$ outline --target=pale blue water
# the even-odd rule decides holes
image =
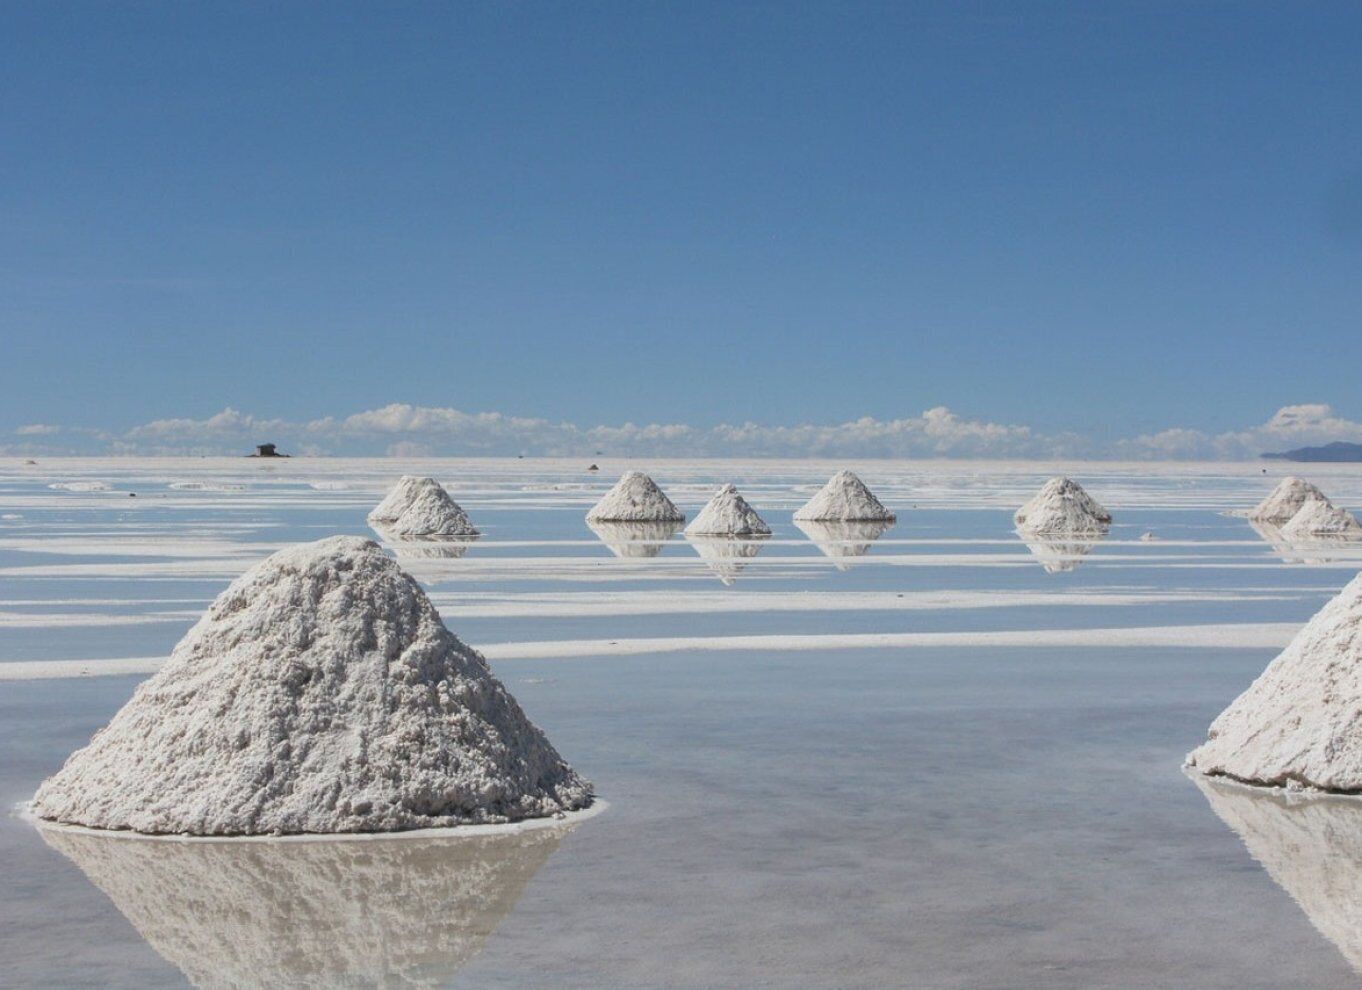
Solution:
[[[193,848],[158,863],[200,900],[161,900],[135,864],[103,862],[101,842],[57,851],[19,819],[0,819],[0,984],[20,986],[178,986],[193,974],[270,985],[345,985],[345,974],[326,969],[364,936],[313,911],[358,874],[372,897],[367,916],[391,985],[534,987],[1345,987],[1359,982],[1341,951],[1253,859],[1179,768],[1216,713],[1264,667],[1274,649],[1111,647],[661,651],[632,656],[497,661],[494,668],[563,753],[611,805],[546,849],[494,848],[471,866],[437,846],[417,857],[290,874],[287,863],[202,859]],[[653,559],[618,560],[582,525],[581,514],[613,477],[585,478],[576,464],[420,464],[468,490],[453,492],[487,534],[458,560],[407,559],[459,635],[475,643],[776,634],[1077,629],[1305,621],[1360,566],[1350,551],[1318,563],[1287,562],[1223,509],[1248,506],[1272,484],[1254,468],[1079,469],[1078,476],[1117,514],[1117,528],[1072,571],[1047,573],[1010,531],[1010,510],[1051,472],[1026,466],[870,465],[863,474],[902,513],[900,523],[842,572],[790,525],[789,516],[829,465],[675,465],[655,473],[689,515],[703,502],[703,488],[734,477],[777,532],[727,587],[678,535]],[[4,466],[0,478],[0,528],[0,662],[164,655],[228,579],[280,543],[366,529],[362,519],[397,466],[384,462],[298,462],[265,473],[229,462]],[[0,800],[20,802],[127,699],[137,677],[0,681]],[[1350,508],[1362,501],[1362,472],[1333,467],[1315,480]],[[168,480],[245,479],[245,492],[176,492]],[[85,471],[119,491],[74,494],[45,488]],[[463,872],[493,881],[504,903],[473,882],[466,896],[434,882]],[[390,916],[381,906],[430,888],[444,899]],[[262,915],[233,902],[234,875],[266,879],[249,890]],[[261,946],[293,945],[290,968],[266,950],[241,961]],[[940,591],[966,596],[926,608],[921,595]],[[310,489],[316,479],[355,485],[345,492]],[[770,607],[802,593],[797,611]]]

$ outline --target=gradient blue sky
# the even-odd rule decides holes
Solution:
[[[1362,418],[1362,5],[1265,3],[711,4],[210,4],[8,3],[0,16],[0,431],[39,421],[123,430],[162,416],[206,417],[225,407],[298,421],[401,402],[595,423],[835,423],[863,415],[890,419],[945,404],[963,416],[1112,438],[1179,425],[1215,432],[1261,422],[1286,403],[1330,403],[1338,415]]]

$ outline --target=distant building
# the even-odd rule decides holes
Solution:
[[[279,453],[275,444],[271,443],[257,445],[255,453],[247,456],[263,458],[286,457],[289,455]]]

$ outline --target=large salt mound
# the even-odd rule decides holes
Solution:
[[[1346,510],[1321,499],[1309,499],[1301,507],[1281,529],[1281,534],[1289,541],[1307,540],[1312,538],[1355,539],[1362,536],[1362,525]]]
[[[895,522],[896,516],[888,510],[852,471],[843,470],[836,473],[793,517],[797,521],[850,522]]]
[[[490,671],[483,657],[451,635],[419,585],[373,542],[353,537],[336,537],[279,551],[234,581],[109,724],[41,786],[33,802],[40,818],[98,828],[204,835],[376,832],[501,822],[553,815],[590,805],[592,788],[569,767]]]
[[[293,842],[257,841],[152,841],[57,828],[39,829],[44,841],[73,861],[155,950],[182,971],[192,986],[220,988],[444,987],[481,948],[570,827],[546,827],[511,834],[446,837],[414,836]]]
[[[769,536],[771,532],[769,527],[746,501],[732,484],[725,484],[710,500],[686,529],[686,534],[693,536],[737,536],[742,537]]]
[[[1263,672],[1210,726],[1208,741],[1188,755],[1188,765],[1206,774],[1271,786],[1302,786],[1331,791],[1362,791],[1362,574],[1320,610]]]
[[[368,521],[383,535],[390,538],[431,537],[472,537],[480,534],[465,512],[435,479],[404,475],[390,492],[369,514]]]
[[[1014,514],[1014,523],[1019,530],[1033,534],[1073,535],[1078,534],[1105,534],[1111,521],[1111,515],[1077,483],[1065,477],[1055,477],[1046,482],[1037,494]]]
[[[631,471],[625,473],[588,513],[587,522],[683,522],[685,517],[650,478],[641,472]]]
[[[1280,482],[1273,491],[1248,514],[1249,519],[1256,522],[1281,526],[1291,519],[1307,501],[1316,500],[1328,502],[1327,498],[1316,486],[1296,477],[1287,477]]]

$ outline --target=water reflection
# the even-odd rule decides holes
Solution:
[[[380,537],[385,545],[390,548],[399,559],[461,559],[480,535],[453,537],[431,537],[419,538],[397,535],[379,524],[371,523],[371,527]]]
[[[1084,558],[1101,542],[1102,536],[1071,537],[1064,539],[1047,539],[1031,535],[1025,535],[1021,537],[1030,552],[1042,565],[1047,574],[1073,571],[1082,563]]]
[[[1270,878],[1298,904],[1314,927],[1336,946],[1353,968],[1362,974],[1362,799],[1317,796],[1299,797],[1277,790],[1257,789],[1215,781],[1195,772],[1189,773],[1218,816],[1240,837],[1250,855],[1265,869]]]
[[[724,585],[732,585],[747,565],[746,561],[756,556],[765,537],[715,537],[686,535],[686,539]]]
[[[1249,524],[1258,536],[1266,542],[1283,562],[1306,564],[1326,563],[1354,556],[1342,551],[1362,549],[1362,545],[1357,540],[1345,537],[1323,538],[1312,538],[1308,540],[1292,540],[1285,536],[1280,527],[1273,524],[1249,520]]]
[[[832,559],[838,570],[849,570],[853,561],[849,559],[866,555],[874,542],[893,526],[894,522],[878,521],[841,522],[837,521],[809,521],[795,520],[794,524],[823,554]]]
[[[73,861],[155,950],[198,987],[426,987],[443,985],[476,954],[571,827],[546,827],[510,834],[474,837],[394,838],[269,842],[150,840],[48,828],[39,829],[46,843]]]
[[[586,523],[592,531],[618,558],[649,558],[659,556],[664,544],[684,525],[678,521],[636,522],[607,522],[590,520]]]

